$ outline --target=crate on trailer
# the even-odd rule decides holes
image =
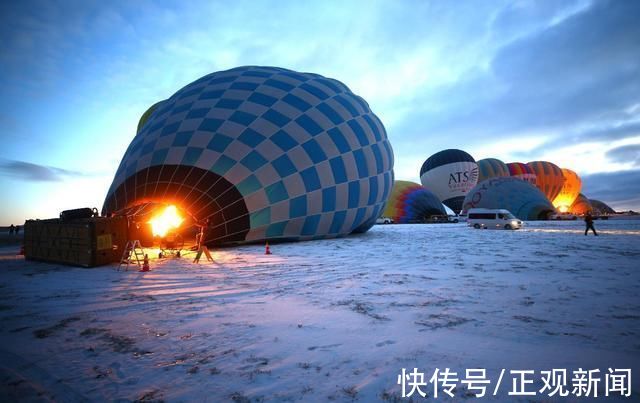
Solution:
[[[85,267],[94,267],[119,261],[124,247],[127,241],[127,217],[94,217],[65,221],[60,219],[32,220],[26,221],[24,228],[25,259],[59,263]]]
[[[97,208],[76,208],[78,209],[65,210],[60,213],[60,219],[64,221],[68,221],[87,218],[97,217],[99,216]]]

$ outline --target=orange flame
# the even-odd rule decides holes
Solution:
[[[152,231],[154,236],[158,236],[163,237],[172,229],[178,228],[184,220],[178,213],[177,208],[172,205],[168,205],[162,213],[152,218],[148,223],[150,223],[152,227]]]

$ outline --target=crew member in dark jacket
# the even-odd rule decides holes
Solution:
[[[584,219],[586,227],[585,230],[585,237],[588,233],[589,229],[591,229],[596,237],[597,236],[598,236],[593,223],[593,218],[590,213],[587,213]]]

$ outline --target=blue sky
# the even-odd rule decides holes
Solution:
[[[243,65],[270,65],[317,73],[340,80],[366,99],[385,125],[394,148],[396,178],[417,181],[420,167],[428,156],[444,148],[463,148],[477,159],[495,157],[507,162],[545,159],[574,170],[583,178],[585,195],[605,201],[617,209],[640,209],[640,23],[640,2],[634,1],[319,1],[315,2],[287,1],[142,1],[101,2],[81,1],[41,1],[1,2],[0,7],[0,130],[3,145],[0,149],[1,226],[33,217],[54,217],[63,209],[92,205],[100,208],[120,159],[133,136],[140,115],[152,104],[207,73]]]

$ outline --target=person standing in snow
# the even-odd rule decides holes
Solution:
[[[13,235],[14,231],[14,227],[15,228],[13,224],[11,224],[11,226],[9,228],[9,234],[12,235]]]
[[[598,236],[593,223],[593,218],[590,213],[587,213],[584,219],[586,227],[585,230],[585,236],[587,236],[589,229],[591,229],[596,237],[597,236]]]
[[[199,228],[199,232],[196,236],[196,245],[197,249],[200,249],[204,240],[205,235],[205,231],[209,229],[210,225],[210,218],[207,218],[207,219],[195,225]]]

